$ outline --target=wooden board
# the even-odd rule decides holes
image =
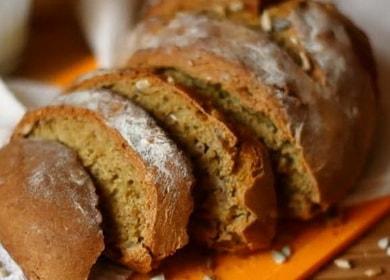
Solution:
[[[318,273],[316,275],[314,279],[319,280],[366,279],[368,278],[363,274],[367,269],[374,268],[380,268],[383,270],[383,274],[379,275],[376,279],[381,280],[390,279],[390,256],[386,255],[385,251],[377,247],[378,240],[389,235],[390,238],[390,214],[386,218],[373,228],[362,238],[356,241],[353,245],[340,255],[336,257],[350,260],[353,266],[351,270],[344,270],[337,267],[331,262]]]

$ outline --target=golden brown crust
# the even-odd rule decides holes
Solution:
[[[318,31],[322,33],[322,28],[336,28],[340,37],[319,36],[314,39],[322,46],[328,46],[317,56],[326,59],[327,55],[335,55],[339,60],[338,68],[333,67],[326,61],[328,68],[320,68],[322,76],[326,78],[319,83],[289,57],[286,52],[273,44],[266,35],[233,24],[226,21],[218,21],[199,16],[183,15],[169,22],[160,23],[155,19],[142,24],[135,33],[140,49],[132,58],[130,62],[132,66],[163,68],[176,68],[194,77],[215,85],[221,85],[222,89],[238,98],[246,107],[258,112],[266,112],[281,131],[285,138],[298,143],[306,163],[307,174],[311,174],[313,187],[311,200],[317,210],[326,209],[333,203],[341,198],[354,183],[364,163],[371,141],[375,118],[374,84],[354,53],[351,44],[340,23],[332,20],[330,25],[319,26]],[[316,211],[310,207],[295,215],[303,218],[310,218]],[[328,22],[326,16],[314,6],[313,11],[320,14]]]
[[[143,190],[147,199],[144,216],[146,227],[139,245],[128,249],[119,244],[113,244],[107,243],[107,254],[114,259],[135,270],[142,272],[147,272],[158,265],[161,260],[170,255],[187,243],[188,239],[186,227],[192,208],[191,188],[193,181],[187,162],[183,162],[183,156],[177,151],[168,157],[176,156],[176,161],[183,166],[184,173],[178,173],[176,169],[171,170],[175,179],[170,186],[172,190],[167,191],[168,184],[155,179],[160,177],[159,170],[152,166],[131,146],[122,131],[111,126],[100,112],[67,105],[53,105],[45,108],[27,113],[16,128],[13,138],[29,137],[37,125],[43,125],[50,120],[69,117],[75,119],[81,119],[87,122],[95,123],[102,128],[100,133],[107,133],[111,139],[117,143],[117,147],[123,151],[123,155],[128,159],[130,165],[135,168],[147,187]],[[116,105],[109,106],[111,102],[107,100],[106,105],[116,113],[120,112],[121,108]],[[98,190],[106,187],[97,185]],[[66,143],[69,147],[73,143]],[[93,170],[89,170],[93,176]],[[105,217],[105,224],[108,219]]]
[[[197,113],[202,119],[207,120],[208,126],[220,136],[225,148],[225,153],[231,157],[232,162],[225,163],[233,169],[228,177],[240,177],[240,182],[237,188],[237,205],[245,206],[251,215],[248,219],[222,232],[215,232],[214,227],[207,228],[207,208],[205,216],[196,211],[194,217],[197,222],[192,223],[191,230],[193,238],[206,244],[210,247],[228,251],[246,251],[267,247],[275,234],[276,206],[275,191],[273,185],[273,178],[267,151],[257,140],[253,140],[249,133],[240,132],[224,119],[224,115],[197,95],[197,100],[186,91],[166,82],[165,78],[147,70],[137,70],[129,68],[102,73],[98,72],[94,75],[88,75],[88,79],[83,79],[77,82],[70,88],[68,92],[104,88],[108,88],[119,94],[126,96],[150,112],[164,126],[165,115],[157,110],[145,107],[143,103],[123,91],[124,87],[130,90],[136,81],[148,81],[151,97],[158,93],[152,89],[170,92],[171,98],[178,98],[182,100]],[[165,123],[165,127],[174,137],[174,128]],[[233,233],[239,237],[232,240],[231,236],[225,236],[228,232]],[[204,180],[199,178],[200,186]],[[179,144],[181,139],[176,139]],[[143,95],[148,94],[144,91]]]
[[[56,279],[60,280],[77,279],[82,280],[86,279],[92,266],[104,249],[103,236],[100,226],[101,216],[96,207],[98,201],[92,181],[84,170],[75,153],[59,143],[43,140],[34,140],[16,139],[0,150],[0,239],[2,243],[20,266],[28,278],[34,280],[49,280]]]

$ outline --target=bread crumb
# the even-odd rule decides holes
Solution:
[[[240,1],[235,1],[231,3],[230,3],[228,7],[231,12],[239,12],[243,10],[244,6],[244,4]]]
[[[142,91],[150,87],[150,82],[146,79],[141,79],[143,80],[138,80],[135,85],[138,90]]]
[[[267,11],[265,11],[261,16],[260,23],[262,30],[268,32],[272,30],[272,24],[271,19]]]
[[[389,237],[384,237],[380,239],[379,239],[377,243],[377,245],[380,249],[385,250],[388,248],[389,248],[390,242]]]
[[[365,270],[364,273],[367,277],[374,277],[382,274],[383,272],[382,268],[378,267],[377,268],[373,268]]]
[[[192,60],[188,60],[188,65],[192,67],[193,65],[194,67],[194,64]]]
[[[276,264],[282,264],[286,262],[287,261],[287,257],[282,253],[278,251],[273,250],[272,253],[271,251],[272,257],[273,259]]]
[[[150,280],[165,280],[165,278],[164,274],[158,274],[158,275],[151,277]]]
[[[205,275],[203,278],[203,280],[216,280],[216,278],[212,276],[208,275]]]
[[[350,261],[346,259],[339,258],[334,260],[334,264],[339,268],[344,269],[351,269],[352,267],[352,265]]]
[[[390,256],[390,246],[388,249],[387,247],[386,254],[386,255]]]

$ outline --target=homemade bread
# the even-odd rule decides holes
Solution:
[[[200,15],[182,14],[169,21],[154,18],[141,23],[134,33],[133,41],[139,50],[130,60],[129,65],[156,69],[168,75],[178,84],[183,85],[209,100],[233,119],[251,129],[271,149],[278,186],[280,206],[285,209],[284,213],[290,216],[307,219],[327,209],[349,190],[359,175],[368,153],[375,124],[375,86],[371,77],[354,51],[353,44],[341,21],[336,18],[329,19],[324,11],[308,4],[307,16],[294,17],[298,22],[309,57],[303,56],[299,63],[286,51],[273,42],[267,34],[249,29],[225,20],[219,20]],[[314,68],[310,57],[315,58],[321,71],[320,76],[310,72]]]
[[[190,228],[193,238],[206,244],[210,247],[230,251],[242,251],[263,248],[269,245],[275,232],[276,208],[276,200],[273,182],[273,177],[267,152],[259,141],[247,134],[241,133],[224,119],[223,115],[205,100],[193,98],[190,92],[186,92],[172,84],[170,77],[164,77],[145,70],[124,69],[108,72],[97,72],[94,76],[76,83],[69,91],[80,91],[98,89],[108,89],[129,99],[149,112],[170,135],[193,159],[198,180],[194,193],[196,199],[195,210]]]
[[[5,247],[13,258],[21,267],[26,277],[31,280],[86,280],[91,268],[104,248],[103,235],[100,228],[101,216],[97,208],[98,200],[93,183],[74,152],[62,145],[53,141],[29,139],[19,139],[13,141],[0,150],[0,241]]]
[[[137,271],[147,272],[157,265],[160,260],[172,254],[187,243],[187,224],[192,208],[191,188],[193,181],[190,167],[187,160],[176,146],[144,111],[125,99],[106,90],[92,90],[72,93],[66,96],[60,96],[51,106],[27,113],[16,129],[13,138],[40,138],[56,140],[68,146],[76,151],[85,167],[93,177],[97,187],[103,219],[103,226],[108,256]]]

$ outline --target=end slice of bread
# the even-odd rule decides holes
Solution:
[[[12,138],[39,138],[56,140],[75,150],[96,183],[98,193],[100,197],[100,206],[103,216],[103,223],[108,256],[137,271],[147,272],[157,265],[159,261],[172,254],[188,242],[187,226],[192,207],[191,187],[193,183],[191,169],[187,160],[177,147],[144,111],[130,102],[108,91],[83,91],[59,97],[51,106],[27,113],[18,126]]]
[[[104,249],[103,233],[101,229],[102,218],[97,208],[98,200],[92,180],[73,151],[61,144],[53,141],[30,139],[16,139],[0,150],[0,238],[2,244],[22,269],[26,277],[33,280],[86,280],[91,268]],[[13,276],[2,278],[9,279]]]

